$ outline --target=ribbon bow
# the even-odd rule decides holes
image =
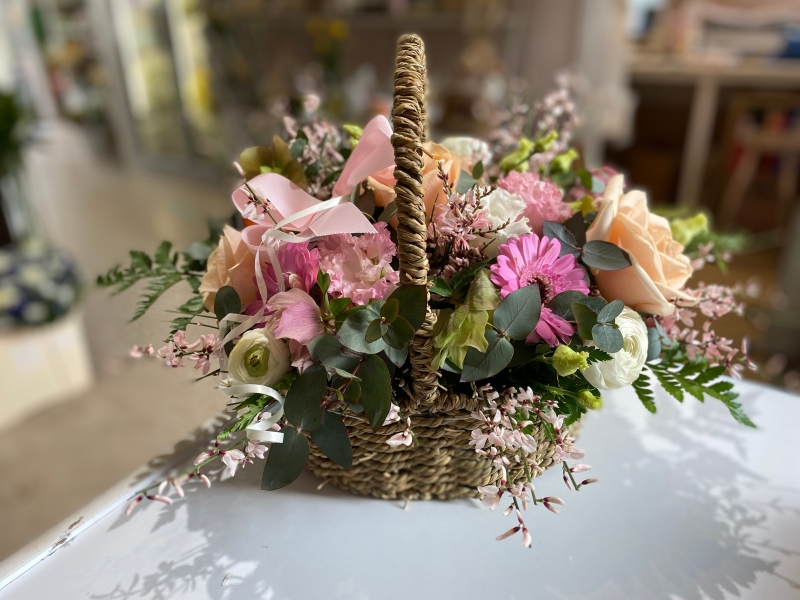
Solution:
[[[255,272],[258,288],[265,305],[253,316],[227,314],[220,322],[221,346],[237,337],[255,325],[266,320],[265,313],[267,291],[261,268],[261,250],[265,251],[273,267],[280,293],[285,291],[284,278],[274,245],[266,242],[271,239],[292,243],[299,243],[318,237],[337,234],[376,233],[375,228],[354,204],[349,201],[349,196],[358,184],[371,175],[394,164],[394,154],[391,142],[391,126],[385,117],[377,116],[368,123],[333,189],[333,198],[323,201],[312,196],[280,174],[270,173],[258,175],[233,192],[232,199],[238,210],[244,214],[252,200],[248,187],[259,196],[259,200],[268,203],[269,213],[264,220],[275,221],[270,224],[257,223],[242,230],[242,239],[255,253]],[[283,435],[265,430],[283,415],[283,398],[278,392],[266,386],[234,385],[223,389],[230,397],[242,393],[261,393],[271,396],[280,405],[275,412],[265,412],[247,430],[248,439],[281,443]],[[239,323],[232,330],[226,331],[231,323]]]

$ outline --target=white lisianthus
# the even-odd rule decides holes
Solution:
[[[592,363],[583,372],[584,377],[593,385],[600,390],[609,390],[621,388],[634,382],[640,375],[646,361],[648,348],[648,340],[647,329],[639,313],[625,306],[622,313],[614,320],[623,337],[623,347],[620,351],[613,353],[610,361]]]
[[[289,349],[284,341],[276,338],[271,330],[267,328],[261,328],[246,332],[234,347],[229,356],[229,373],[232,378],[243,383],[271,386],[278,382],[289,370],[291,361]]]
[[[442,141],[440,144],[453,154],[460,156],[465,166],[471,171],[472,167],[480,161],[486,164],[491,160],[492,155],[489,146],[485,141],[470,137],[464,136],[458,136],[456,137],[449,137]]]
[[[499,246],[507,242],[509,238],[531,233],[527,217],[522,216],[526,208],[526,203],[522,198],[501,188],[497,188],[482,199],[483,214],[490,225],[488,229],[494,230],[506,223],[510,223],[502,229],[493,234],[495,241],[488,246],[485,251],[486,255],[490,257],[497,256]],[[476,232],[479,236],[470,242],[474,247],[483,245],[489,238],[480,236],[480,232]]]

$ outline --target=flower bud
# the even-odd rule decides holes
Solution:
[[[598,396],[594,396],[590,391],[584,390],[579,393],[577,400],[580,405],[587,409],[592,410],[596,410],[601,408],[603,404],[602,402],[602,398]]]

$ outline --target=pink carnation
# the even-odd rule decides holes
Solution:
[[[505,177],[498,180],[497,185],[511,193],[519,195],[527,205],[523,215],[528,218],[528,224],[532,231],[541,235],[543,231],[543,221],[551,221],[562,222],[572,216],[573,212],[567,203],[563,202],[561,192],[555,184],[548,180],[544,180],[536,173],[512,171]]]
[[[559,240],[533,234],[527,234],[511,239],[505,244],[499,245],[497,261],[491,268],[492,273],[491,280],[501,288],[500,292],[502,299],[515,290],[530,285],[539,285],[542,303],[546,305],[555,296],[563,291],[572,290],[588,293],[589,289],[584,279],[585,272],[578,266],[574,257],[570,254],[559,257],[561,247]]]
[[[321,238],[318,245],[320,256],[320,268],[331,277],[329,292],[333,297],[349,297],[355,304],[364,305],[372,299],[385,299],[396,289],[400,276],[391,266],[391,259],[396,255],[396,248],[390,237],[390,233],[386,223],[378,222],[375,226],[378,232],[357,237],[350,234],[331,235]]]

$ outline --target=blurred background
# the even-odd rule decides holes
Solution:
[[[126,260],[128,249],[152,250],[165,238],[181,250],[207,235],[208,219],[229,219],[236,175],[230,163],[243,147],[271,139],[285,116],[317,111],[332,120],[359,123],[390,110],[396,38],[403,32],[419,32],[426,42],[430,82],[429,113],[434,140],[449,134],[490,135],[521,101],[532,102],[552,92],[571,95],[581,119],[575,137],[586,167],[612,166],[665,211],[690,215],[703,210],[721,231],[738,232],[747,250],[724,270],[711,263],[695,276],[705,282],[743,282],[750,297],[747,320],[717,329],[737,341],[747,335],[760,371],[747,375],[797,392],[800,379],[800,212],[797,208],[800,161],[800,0],[269,0],[1,0],[0,5],[0,441],[0,560],[28,543],[152,457],[171,450],[179,439],[225,406],[211,385],[164,367],[160,360],[135,360],[128,355],[133,344],[158,343],[166,334],[160,307],[179,304],[188,291],[173,287],[152,313],[130,325],[137,290],[112,298],[93,284],[97,275]]]

